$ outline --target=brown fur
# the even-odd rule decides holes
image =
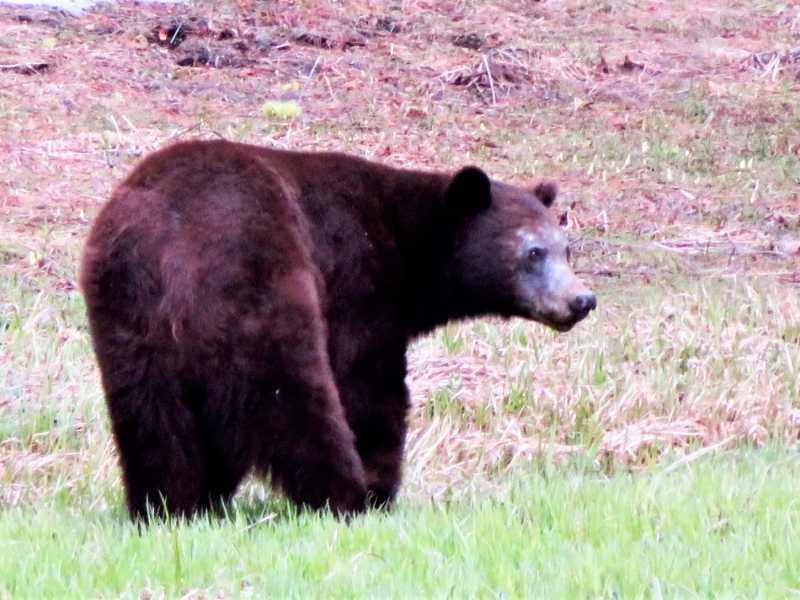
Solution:
[[[344,155],[295,153],[214,141],[180,143],[147,157],[119,187],[94,223],[85,251],[81,279],[112,426],[119,451],[130,516],[146,519],[148,504],[154,511],[187,516],[228,500],[249,470],[270,475],[296,503],[314,508],[329,506],[336,514],[360,512],[368,503],[389,504],[399,488],[409,398],[404,381],[408,340],[450,320],[487,313],[546,319],[530,312],[533,300],[520,297],[509,231],[526,221],[536,231],[558,227],[536,195],[550,205],[556,193],[552,184],[531,192],[491,183],[481,171],[469,168],[456,175],[396,170]],[[559,328],[569,328],[589,311],[584,308],[557,316]],[[573,282],[570,294],[583,293]]]

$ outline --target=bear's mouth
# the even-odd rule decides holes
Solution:
[[[577,323],[577,321],[567,324],[560,323],[556,324],[557,323],[552,323],[546,324],[551,328],[557,331],[562,333],[570,331]]]
[[[547,321],[543,320],[542,323],[550,328],[562,333],[570,331],[583,317],[576,319],[571,319],[567,322],[561,322]]]
[[[570,331],[574,326],[587,317],[594,308],[588,308],[571,313],[567,319],[555,319],[542,315],[538,315],[533,318],[535,320],[548,327],[562,333]]]

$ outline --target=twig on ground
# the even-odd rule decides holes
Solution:
[[[492,104],[496,104],[496,96],[494,84],[492,74],[485,53],[482,58],[484,66],[488,79],[492,96]]]
[[[318,55],[310,71],[307,76],[298,96],[298,104],[302,99],[309,83],[315,72],[318,65],[322,58],[323,57]],[[296,118],[293,114],[286,131],[285,138],[287,141],[289,140],[293,125]]]

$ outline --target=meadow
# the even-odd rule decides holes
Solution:
[[[780,598],[800,596],[800,136],[800,2],[571,0],[523,1],[228,1],[176,5],[108,4],[77,15],[30,8],[0,8],[0,598]],[[410,347],[408,382],[413,398],[403,490],[396,508],[342,523],[326,515],[298,513],[263,481],[245,483],[227,518],[164,523],[142,532],[129,523],[76,273],[90,222],[117,183],[142,156],[175,140],[216,137],[288,148],[344,151],[396,166],[448,170],[474,163],[499,179],[522,185],[553,178],[561,188],[555,209],[571,241],[575,269],[598,296],[599,309],[567,335],[522,321],[482,320],[449,325]]]

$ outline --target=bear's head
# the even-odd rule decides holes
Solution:
[[[450,182],[445,199],[454,227],[450,272],[453,291],[465,314],[498,314],[502,316],[519,316],[537,321],[559,331],[567,331],[584,318],[596,307],[596,298],[571,270],[568,240],[549,208],[555,200],[556,186],[552,183],[541,183],[531,190],[491,181],[481,169],[469,167],[457,173]]]

